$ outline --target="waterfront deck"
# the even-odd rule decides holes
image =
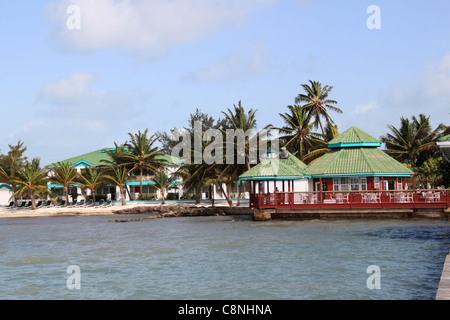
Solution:
[[[250,207],[260,209],[434,209],[445,209],[450,207],[450,190],[437,189],[431,190],[421,190],[383,191],[373,191],[319,192],[282,192],[250,194]]]
[[[436,296],[436,300],[450,300],[450,255],[447,255],[446,259],[444,263],[443,270],[441,276],[439,285]]]

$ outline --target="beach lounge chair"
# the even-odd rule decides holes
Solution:
[[[48,202],[43,203],[42,208],[47,208],[51,206],[52,202],[51,200],[46,201]]]
[[[16,202],[13,201],[12,200],[6,208],[9,209],[14,208],[14,203]]]
[[[71,203],[73,204],[69,204],[67,207],[69,208],[70,207],[76,207],[77,205],[77,200],[75,200]]]
[[[36,209],[41,208],[43,204],[43,202],[44,201],[40,200],[36,203]]]
[[[83,207],[85,205],[85,201],[83,198],[79,203],[78,202],[76,206],[79,207]]]
[[[31,208],[32,204],[31,201],[28,201],[23,207],[23,208],[27,208],[25,209]]]
[[[66,205],[66,200],[63,200],[62,202],[54,206],[57,207],[62,207]]]
[[[17,207],[18,209],[21,208],[25,207],[26,203],[26,201],[22,201]]]
[[[90,199],[88,202],[83,205],[83,207],[88,207],[93,206],[93,199]]]
[[[112,206],[112,202],[113,201],[110,200],[106,201],[103,205],[103,207],[108,207]]]
[[[102,207],[104,203],[104,199],[102,199],[100,200],[98,205],[95,205],[95,207]]]

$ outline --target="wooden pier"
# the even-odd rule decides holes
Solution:
[[[436,300],[450,300],[450,255],[447,255],[446,260],[445,260],[442,272],[439,285],[436,296]]]

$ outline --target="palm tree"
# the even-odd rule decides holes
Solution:
[[[227,130],[231,129],[235,132],[241,131],[243,133],[252,133],[251,130],[255,129],[257,125],[255,116],[257,109],[250,109],[247,113],[239,100],[238,106],[234,105],[234,110],[227,109],[227,112],[222,112],[225,117],[225,123],[223,126],[224,128],[222,132],[227,135]],[[266,129],[270,127],[270,125],[267,125],[258,132],[250,136],[245,136],[244,146],[244,150],[238,150],[238,145],[236,141],[231,142],[232,146],[226,145],[225,148],[230,147],[234,149],[235,158],[231,161],[227,161],[228,163],[232,162],[237,165],[237,160],[238,152],[245,152],[239,156],[244,156],[245,161],[244,165],[246,170],[250,169],[250,163],[252,159],[249,158],[252,142],[255,142],[258,137],[261,131]],[[226,143],[230,143],[229,139],[226,139]]]
[[[221,184],[218,185],[225,196],[230,206],[232,206],[231,196],[229,191],[233,183],[238,180],[239,175],[250,169],[252,160],[254,160],[249,158],[252,151],[252,145],[256,145],[255,140],[262,137],[261,132],[271,126],[270,124],[251,136],[245,136],[244,147],[240,151],[239,146],[239,142],[233,140],[232,142],[227,138],[226,144],[232,144],[230,145],[226,145],[226,148],[233,148],[235,157],[232,159],[227,159],[226,164],[220,165],[221,171],[218,177],[218,179],[225,183],[227,191],[226,193]],[[238,106],[234,105],[234,111],[228,109],[227,112],[222,112],[225,116],[226,123],[224,127],[235,131],[241,131],[245,133],[256,128],[256,119],[255,115],[257,110],[250,109],[247,113],[239,100]],[[243,156],[245,160],[243,164],[238,161],[238,156]],[[240,197],[238,197],[238,206],[240,202]],[[241,187],[239,184],[239,191]]]
[[[79,180],[81,184],[81,188],[84,190],[89,189],[91,192],[93,201],[95,204],[96,189],[97,189],[104,185],[103,177],[104,179],[104,177],[102,172],[96,168],[91,167],[87,167],[85,173],[79,175]]]
[[[200,203],[201,190],[203,185],[204,181],[203,182],[204,173],[207,167],[206,164],[185,164],[180,166],[176,172],[176,175],[180,176],[183,180],[182,184],[185,192],[189,192],[194,191],[196,200],[196,204]]]
[[[439,133],[445,128],[441,123],[433,130],[430,125],[429,118],[420,113],[419,118],[412,116],[412,122],[407,118],[401,117],[400,121],[401,123],[399,128],[394,127],[393,125],[387,125],[391,132],[381,137],[380,140],[386,145],[386,152],[397,160],[408,163],[416,167],[420,166],[425,160],[430,158],[430,154],[438,152],[435,142],[439,135]]]
[[[143,177],[144,171],[156,174],[158,170],[167,162],[162,158],[163,154],[158,148],[152,145],[157,141],[157,136],[155,135],[148,137],[148,129],[145,129],[144,132],[139,131],[135,134],[128,133],[130,137],[130,142],[125,143],[124,147],[128,148],[128,152],[123,154],[124,163],[131,167],[130,172],[139,171],[140,191],[142,194]]]
[[[13,180],[13,184],[17,185],[17,189],[14,194],[15,196],[25,194],[30,197],[32,204],[32,209],[36,210],[35,194],[43,191],[47,190],[47,185],[46,170],[40,167],[40,158],[34,158],[31,163],[27,161],[24,167],[18,170],[17,180]]]
[[[69,189],[70,185],[78,182],[79,176],[76,169],[72,163],[66,162],[58,162],[50,169],[53,173],[50,178],[50,181],[54,183],[59,184],[63,186],[67,205],[69,202]]]
[[[126,184],[128,180],[129,172],[125,165],[119,165],[117,164],[112,166],[108,167],[103,177],[105,181],[109,182],[114,185],[119,187],[120,192],[122,201],[122,205],[126,205],[126,197],[125,193],[126,188]]]
[[[289,105],[288,108],[290,112],[289,113],[279,114],[283,119],[285,126],[278,128],[274,128],[279,130],[281,134],[285,134],[282,138],[285,147],[291,152],[297,155],[298,158],[303,161],[304,157],[315,148],[320,136],[320,134],[311,131],[314,124],[311,121],[311,114],[305,109],[298,105]]]
[[[1,157],[0,166],[0,182],[2,182],[11,185],[11,191],[13,194],[12,198],[13,196],[15,199],[16,185],[12,182],[18,178],[18,172],[24,165],[26,159],[23,155],[27,148],[23,146],[23,142],[19,140],[16,146],[9,145],[10,149],[6,155]],[[14,200],[14,207],[17,207],[17,201]]]
[[[161,168],[156,174],[153,179],[155,183],[154,187],[160,190],[161,195],[162,199],[162,204],[165,204],[165,194],[166,190],[174,184],[175,180],[175,176],[173,175],[170,176],[166,173],[164,168]]]
[[[328,99],[328,96],[333,87],[328,85],[322,87],[321,83],[319,82],[309,80],[310,85],[304,84],[301,85],[307,94],[299,94],[295,99],[295,104],[303,103],[307,103],[302,107],[307,110],[310,116],[314,118],[314,127],[320,127],[323,135],[325,134],[324,127],[322,123],[321,118],[323,117],[327,123],[335,124],[334,123],[327,111],[327,109],[335,112],[342,113],[342,110],[334,106],[338,102],[334,100]]]
[[[337,125],[333,125],[330,123],[328,123],[325,129],[325,135],[320,139],[314,139],[315,145],[313,148],[308,154],[303,157],[302,161],[306,164],[310,164],[328,152],[329,152],[328,143],[339,135],[338,129]]]

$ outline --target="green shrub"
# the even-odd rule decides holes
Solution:
[[[157,194],[155,193],[147,194],[143,194],[139,193],[138,198],[138,200],[147,200],[145,201],[153,200],[157,200]]]
[[[178,200],[178,194],[176,193],[168,193],[166,197],[167,200]]]
[[[196,197],[195,193],[184,193],[181,197],[181,199],[186,200],[195,200],[196,198]]]

